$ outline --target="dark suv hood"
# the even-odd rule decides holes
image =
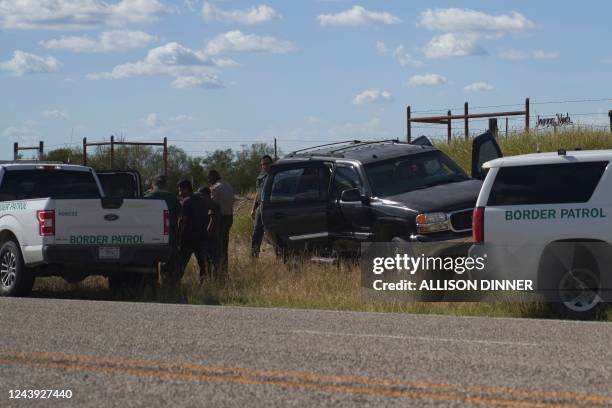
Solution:
[[[421,212],[450,211],[474,207],[482,184],[481,180],[470,179],[470,180],[440,185],[396,195],[385,197],[385,200],[393,201],[407,208]]]

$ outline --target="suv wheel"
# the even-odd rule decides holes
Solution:
[[[25,267],[19,247],[13,241],[8,241],[1,246],[0,251],[0,295],[13,297],[20,296],[26,296],[30,294],[33,286],[34,280],[30,270]]]
[[[556,306],[563,315],[571,318],[584,319],[591,319],[596,317],[603,303],[600,294],[600,281],[598,275],[588,268],[582,267],[577,267],[569,270],[560,278],[558,288],[558,296],[559,302]]]

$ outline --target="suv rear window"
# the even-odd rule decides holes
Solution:
[[[48,170],[7,170],[4,174],[0,188],[0,201],[43,198],[100,198],[99,190],[92,173],[88,171]]]
[[[495,179],[487,205],[491,206],[514,205],[544,204],[581,203],[589,201],[606,167],[609,162],[582,162],[580,163],[572,163],[506,167],[500,168]]]

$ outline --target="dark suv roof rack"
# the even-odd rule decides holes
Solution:
[[[298,153],[316,149],[324,147],[332,146],[340,144],[355,144],[362,143],[358,140],[350,140],[348,141],[343,141],[331,143],[324,144],[310,147],[296,150],[288,154],[289,157],[291,157]]]
[[[395,142],[399,143],[399,139],[395,138],[396,139],[390,139],[371,141],[355,143],[357,144],[346,146],[330,151],[330,154],[335,154],[339,152],[354,148],[362,147],[362,146],[381,143],[391,142]]]
[[[322,156],[331,156],[340,152],[351,149],[356,148],[367,145],[383,143],[388,142],[392,142],[401,143],[398,138],[393,139],[389,139],[369,141],[363,141],[355,140],[338,142],[325,144],[302,149],[294,151],[288,154],[288,157],[294,157],[298,153],[302,153],[326,147],[344,144],[346,146],[342,146],[336,149],[333,149],[319,154]]]

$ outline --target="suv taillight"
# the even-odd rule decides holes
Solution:
[[[39,228],[39,236],[51,236],[55,235],[55,210],[45,210],[43,211],[37,211],[37,216]]]
[[[169,212],[168,210],[164,210],[163,212],[164,220],[164,235],[169,235],[170,231],[170,221]]]
[[[480,243],[484,242],[484,219],[485,207],[475,207],[473,213],[472,226],[473,236],[473,240]]]

